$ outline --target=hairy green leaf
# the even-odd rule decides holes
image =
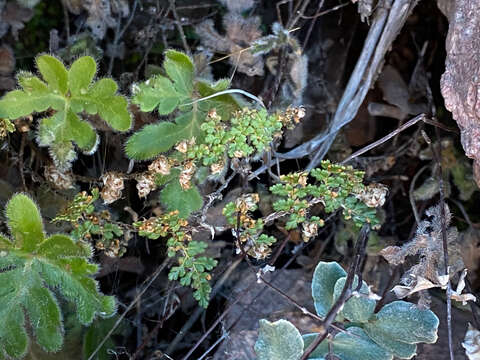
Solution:
[[[182,137],[183,132],[183,128],[179,127],[175,124],[170,122],[162,122],[160,123],[147,125],[139,131],[132,135],[128,140],[126,144],[126,153],[130,158],[138,160],[145,160],[152,159],[162,152],[168,151]]]
[[[98,290],[98,284],[91,276],[98,270],[97,265],[89,262],[93,252],[88,245],[74,242],[68,235],[56,234],[46,238],[40,213],[34,202],[25,194],[16,194],[7,205],[7,223],[11,231],[11,239],[0,235],[0,266],[4,271],[0,273],[0,316],[3,325],[0,329],[0,358],[7,356],[14,358],[21,358],[27,350],[28,338],[25,326],[25,314],[26,314],[37,343],[47,352],[58,351],[63,343],[63,328],[61,312],[56,296],[57,293],[75,305],[77,318],[80,323],[87,325],[98,315],[105,317],[113,315],[116,310],[115,298],[101,294]]]
[[[193,90],[194,68],[193,62],[186,54],[173,50],[167,50],[165,53],[165,58],[163,66],[167,74],[174,84],[175,89],[177,93],[186,98],[190,97]]]
[[[74,62],[68,71],[56,57],[48,55],[37,56],[36,63],[43,80],[33,74],[24,72],[19,73],[18,80],[22,90],[15,90],[7,93],[0,101],[0,113],[5,115],[11,120],[37,112],[41,112],[51,109],[56,111],[55,115],[41,119],[37,140],[41,146],[48,146],[56,166],[61,170],[67,170],[75,158],[72,154],[73,148],[66,144],[74,142],[83,152],[92,153],[96,150],[97,140],[96,132],[90,124],[79,118],[78,113],[84,111],[89,114],[97,114],[116,131],[128,131],[131,126],[131,117],[128,111],[128,102],[123,96],[117,95],[117,84],[111,79],[106,78],[93,82],[96,71],[96,64],[94,59],[88,56],[81,57]]]
[[[258,357],[258,360],[299,360],[303,352],[304,343],[302,337],[293,324],[285,320],[280,320],[272,323],[264,319],[259,321],[259,335],[255,347],[255,351]]]
[[[160,196],[160,200],[167,208],[170,211],[179,210],[179,217],[187,218],[191,213],[200,209],[203,204],[203,199],[196,186],[192,186],[189,190],[183,190],[179,182],[175,179],[167,184],[162,190]]]
[[[133,103],[137,104],[142,111],[152,111],[157,109],[160,115],[167,115],[177,111],[174,122],[162,122],[148,125],[130,137],[127,142],[126,149],[127,156],[136,160],[146,160],[151,159],[171,149],[176,142],[194,137],[196,144],[202,143],[205,135],[200,127],[204,122],[208,112],[213,109],[222,117],[229,118],[232,112],[239,109],[239,101],[230,94],[225,94],[205,100],[203,98],[229,88],[229,80],[221,80],[213,84],[195,78],[195,69],[192,61],[186,54],[173,50],[168,50],[165,54],[163,68],[167,76],[156,75],[145,82],[134,86],[134,92]]]

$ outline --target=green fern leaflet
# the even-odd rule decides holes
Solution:
[[[102,295],[98,289],[98,283],[91,277],[98,271],[98,266],[89,261],[92,255],[92,249],[87,245],[74,242],[68,235],[56,234],[47,237],[44,232],[41,215],[35,203],[25,194],[16,194],[6,206],[7,221],[12,237],[0,236],[0,318],[2,322],[0,329],[0,359],[9,358],[21,358],[26,354],[29,341],[25,323],[28,318],[35,340],[46,352],[58,351],[63,345],[63,329],[62,316],[56,294],[61,294],[64,299],[76,305],[76,317],[81,324],[87,325],[91,323],[97,314],[103,317],[112,316],[116,311],[116,303],[114,297]]]

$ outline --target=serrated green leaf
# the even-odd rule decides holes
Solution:
[[[97,135],[92,126],[87,122],[79,119],[77,115],[69,110],[65,119],[65,129],[70,135],[70,140],[74,141],[79,148],[86,152],[91,152],[95,148],[97,141]]]
[[[72,93],[72,95],[85,95],[88,93],[89,87],[96,73],[96,62],[92,57],[88,56],[83,56],[75,61],[71,66],[68,72],[68,78],[70,90]]]
[[[258,360],[299,360],[303,352],[304,344],[302,337],[293,324],[285,320],[280,320],[272,323],[264,319],[259,321],[259,335],[255,347],[255,351],[258,357]]]
[[[61,234],[54,234],[48,238],[39,245],[37,249],[37,254],[44,257],[55,259],[60,253],[64,256],[83,257],[92,257],[92,251],[91,247],[85,244],[78,242],[73,242],[69,236]]]
[[[203,204],[203,199],[196,186],[192,186],[189,190],[183,190],[178,180],[173,180],[166,185],[162,190],[160,194],[160,199],[163,205],[170,211],[179,210],[179,216],[186,219],[191,213],[200,209]]]
[[[84,152],[94,152],[97,138],[95,131],[91,125],[78,117],[78,113],[84,111],[90,114],[97,114],[115,130],[126,131],[130,129],[131,123],[127,100],[123,96],[117,95],[117,84],[111,79],[105,78],[93,83],[96,70],[96,65],[94,59],[88,56],[81,57],[74,62],[68,71],[60,61],[49,55],[42,55],[37,58],[37,66],[45,82],[30,73],[20,72],[18,76],[19,82],[23,89],[9,92],[0,100],[0,114],[6,114],[7,119],[14,119],[37,112],[41,112],[51,109],[58,111],[50,117],[41,120],[38,133],[38,141],[41,146],[48,146],[56,166],[61,170],[67,170],[75,158],[72,154],[73,148],[66,143],[74,141]]]
[[[43,77],[47,83],[50,89],[61,94],[61,95],[65,95],[68,89],[68,73],[65,67],[61,61],[54,57],[50,55],[41,55],[36,58],[36,63],[39,70]]]
[[[167,151],[179,141],[183,139],[190,139],[194,137],[200,141],[203,137],[203,132],[200,127],[204,119],[195,106],[192,110],[177,116],[176,123],[166,122],[147,125],[139,131],[132,135],[127,141],[125,150],[128,157],[137,160],[144,160],[153,159],[161,153]]]
[[[9,119],[16,119],[20,117],[28,115],[35,112],[41,112],[45,111],[50,107],[56,110],[58,110],[64,107],[64,99],[61,97],[51,93],[46,88],[44,90],[28,92],[20,90],[14,90],[6,94],[0,101],[0,107]],[[37,79],[39,84],[40,80]]]
[[[140,107],[141,111],[146,112],[152,111],[157,108],[160,115],[167,115],[174,111],[180,102],[180,96],[176,91],[172,83],[169,79],[162,76],[157,76],[144,83],[139,86],[139,90],[133,98],[133,103],[138,104]]]
[[[365,331],[358,327],[351,327],[346,330],[348,331],[338,333],[334,338],[331,345],[332,353],[341,360],[393,360],[393,354],[381,347],[369,338]],[[315,351],[310,355],[309,360],[316,360],[325,359],[329,352],[327,341],[323,341]],[[309,334],[303,336],[305,349],[311,344],[318,334]]]
[[[344,317],[348,320],[354,322],[367,322],[373,314],[376,305],[376,301],[365,297],[359,297],[353,296],[346,302],[343,308],[339,314]],[[344,287],[346,280],[346,276],[337,280],[334,289],[334,302],[339,298],[342,291]],[[369,289],[366,283],[362,280],[362,286],[358,293],[368,295],[369,293]],[[353,284],[352,289],[356,289],[358,282],[358,278],[356,275]]]
[[[63,328],[61,318],[60,309],[50,290],[42,287],[42,279],[36,274],[32,280],[36,283],[29,289],[29,294],[25,298],[24,304],[26,312],[31,323],[37,343],[42,346],[48,352],[57,351],[62,347],[63,341]]]
[[[346,276],[346,273],[338,263],[334,262],[319,262],[315,270],[312,281],[312,295],[318,316],[325,317],[333,304],[334,289],[337,281],[339,279]]]
[[[181,52],[173,50],[167,50],[165,53],[165,58],[163,66],[167,74],[173,82],[176,90],[178,94],[186,98],[190,97],[193,90],[194,68],[192,60],[185,54]]]
[[[184,129],[178,127],[176,124],[169,122],[162,122],[157,124],[151,124],[147,125],[139,131],[132,135],[127,141],[125,150],[128,157],[137,160],[145,160],[152,159],[159,155],[162,152],[168,151],[181,137]]]
[[[65,235],[56,234],[44,240],[45,236],[39,210],[31,199],[23,194],[16,194],[7,205],[7,223],[12,233],[12,241],[1,236],[2,255],[0,257],[0,266],[4,271],[0,273],[0,316],[2,323],[0,330],[0,358],[3,351],[10,357],[21,358],[27,349],[28,339],[25,325],[24,310],[28,316],[29,322],[37,343],[47,351],[56,351],[61,348],[63,341],[63,327],[60,308],[55,294],[59,294],[77,306],[76,316],[82,324],[89,324],[97,314],[103,317],[112,316],[117,311],[114,297],[102,295],[98,290],[98,283],[91,277],[98,269],[98,265],[89,262],[92,252],[89,246],[74,242],[71,238]],[[50,290],[55,288],[55,293]]]
[[[6,207],[6,215],[11,234],[15,240],[15,246],[22,249],[24,251],[31,251],[44,239],[43,224],[39,210],[33,201],[26,194],[17,194],[9,201]]]
[[[11,307],[4,307],[0,313],[2,320],[2,325],[0,328],[0,343],[1,341],[0,351],[5,353],[12,358],[22,358],[27,351],[28,343],[28,337],[24,325],[25,319],[23,311],[20,307],[13,308]]]

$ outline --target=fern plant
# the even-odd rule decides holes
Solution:
[[[111,214],[107,209],[100,212],[95,211],[95,203],[99,197],[99,192],[97,188],[93,188],[90,195],[85,191],[78,193],[62,212],[57,215],[51,222],[57,222],[64,221],[71,224],[73,229],[70,233],[72,237],[75,241],[93,241],[97,250],[103,251],[107,256],[114,257],[120,257],[125,254],[128,241],[125,241],[124,232],[120,226],[111,221]]]
[[[310,173],[300,172],[280,176],[280,183],[271,186],[269,190],[276,198],[272,205],[276,213],[269,214],[265,219],[255,219],[250,215],[258,208],[259,194],[248,194],[239,198],[234,202],[227,203],[223,210],[228,222],[235,230],[234,234],[238,240],[237,245],[248,254],[258,259],[264,259],[270,252],[270,246],[276,242],[275,238],[262,234],[266,221],[287,217],[285,225],[285,230],[293,230],[302,225],[302,237],[305,242],[317,234],[318,228],[324,226],[324,220],[317,216],[313,216],[308,213],[314,205],[321,203],[324,207],[325,213],[330,213],[343,208],[343,218],[352,220],[356,227],[360,227],[367,222],[373,230],[379,228],[380,222],[376,215],[376,207],[383,205],[387,188],[381,188],[382,193],[376,201],[372,201],[371,188],[362,184],[363,172],[355,170],[350,166],[345,166],[334,164],[327,160],[321,163],[321,168],[313,169]],[[309,183],[309,173],[315,181]]]
[[[178,257],[178,265],[171,268],[168,276],[169,280],[179,280],[181,285],[186,286],[192,286],[195,290],[193,295],[202,307],[207,308],[210,296],[211,288],[209,281],[211,277],[208,271],[212,270],[217,264],[217,261],[207,256],[198,256],[206,250],[207,246],[206,242],[196,241],[192,240],[187,220],[181,218],[178,211],[173,211],[163,215],[137,222],[133,224],[138,230],[140,235],[154,240],[161,237],[168,238],[167,243],[168,248],[167,253],[169,258]]]
[[[89,114],[97,114],[114,130],[125,131],[131,128],[131,117],[128,111],[126,98],[116,94],[118,88],[116,82],[108,77],[93,82],[97,69],[94,58],[87,56],[80,57],[67,70],[61,61],[50,55],[41,55],[36,58],[36,65],[43,79],[28,72],[19,72],[18,81],[22,89],[10,91],[0,100],[0,116],[9,119],[14,119],[29,115],[36,112],[40,113],[49,110],[46,116],[40,122],[37,135],[37,140],[40,146],[47,146],[58,169],[65,170],[69,168],[76,157],[73,144],[88,155],[95,152],[98,141],[97,133],[90,123],[82,119],[79,115],[84,111]]]
[[[163,64],[165,76],[157,75],[140,84],[133,86],[133,97],[132,102],[138,105],[141,111],[148,112],[155,110],[162,116],[173,115],[174,121],[167,120],[147,125],[128,139],[125,150],[129,158],[136,160],[149,160],[169,151],[180,141],[193,139],[198,144],[204,143],[205,131],[201,128],[209,111],[214,108],[222,116],[229,117],[231,113],[239,108],[239,103],[235,98],[228,94],[219,95],[209,99],[201,99],[227,89],[229,85],[228,80],[223,80],[213,83],[196,78],[195,69],[192,59],[183,53],[173,50],[167,50]],[[177,171],[173,171],[171,175],[160,180],[156,183],[163,187],[160,199],[169,211],[179,210],[182,216],[187,217],[190,213],[199,209],[202,205],[202,198],[196,186],[189,182],[197,169],[190,167],[183,173],[189,178],[181,184],[181,172],[188,164],[184,156],[183,159],[176,158]]]
[[[2,323],[0,330],[0,358],[21,358],[27,353],[29,333],[26,324],[26,318],[37,343],[47,352],[59,351],[63,343],[63,329],[62,316],[57,294],[76,306],[76,317],[80,323],[86,325],[91,323],[97,315],[104,317],[112,316],[116,311],[116,303],[114,297],[102,295],[98,289],[98,283],[91,277],[98,271],[98,266],[90,261],[93,250],[86,244],[73,241],[68,235],[56,234],[46,237],[40,212],[34,202],[25,194],[16,194],[8,203],[6,207],[7,222],[12,236],[0,235],[0,316]]]
[[[376,301],[370,295],[369,287],[363,282],[357,295],[348,300],[337,316],[336,321],[344,323],[346,331],[334,334],[322,342],[310,356],[309,360],[325,360],[331,354],[342,360],[392,360],[394,356],[401,359],[411,359],[416,353],[416,343],[434,343],[437,339],[437,333],[439,321],[436,315],[432,311],[419,308],[414,304],[403,301],[395,301],[384,306],[375,314]],[[314,341],[318,334],[307,334],[302,336],[292,323],[282,320],[272,323],[261,319],[258,339],[255,348],[259,360],[293,360],[300,359],[304,350]],[[312,294],[316,311],[320,317],[325,317],[334,303],[339,297],[345,284],[347,274],[337,262],[320,262],[315,270],[312,282]],[[354,279],[353,288],[357,287],[358,279]]]

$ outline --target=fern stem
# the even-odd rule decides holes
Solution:
[[[197,99],[192,102],[183,105],[190,105],[206,100],[222,95],[228,94],[237,93],[241,94],[257,102],[264,108],[266,108],[266,107],[261,99],[254,95],[246,91],[239,89],[227,89],[205,97],[198,99]]]

